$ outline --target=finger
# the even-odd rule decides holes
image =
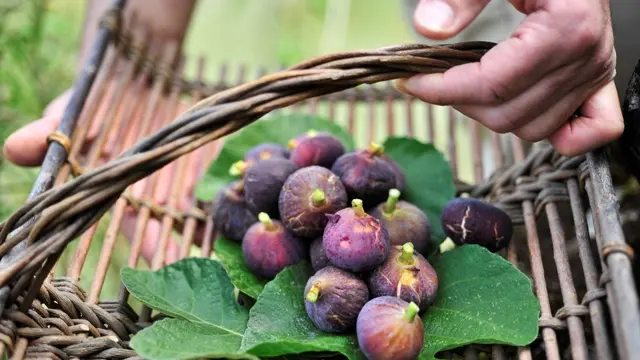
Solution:
[[[549,137],[549,140],[558,152],[566,156],[575,156],[595,149],[616,140],[621,136],[624,129],[624,123],[617,92],[614,81],[611,81],[598,90],[584,102],[580,108],[581,116],[566,124]]]
[[[485,7],[489,2],[489,0],[421,0],[416,8],[414,12],[414,26],[419,33],[424,36],[433,39],[446,39],[455,35],[461,31],[471,23]]]
[[[21,128],[9,136],[6,140],[3,150],[4,156],[13,163],[19,166],[39,166],[45,157],[48,146],[47,142],[47,138],[51,133],[55,131],[60,121],[60,116],[48,116],[30,123]]]

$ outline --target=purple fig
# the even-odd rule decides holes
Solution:
[[[288,177],[298,169],[296,165],[288,159],[277,158],[273,158],[259,161],[248,168],[244,177],[245,189],[245,199],[249,208],[255,213],[264,212],[277,219],[278,215],[278,201],[281,189]]]
[[[241,242],[246,232],[258,219],[256,215],[248,208],[244,198],[243,181],[235,181],[218,192],[214,198],[212,205],[211,211],[214,229],[227,239],[236,242]]]
[[[387,259],[390,249],[390,244],[388,232],[377,219],[364,212],[362,199],[353,199],[352,207],[341,210],[332,215],[326,215],[330,217],[323,235],[323,248],[331,264],[342,269],[358,273],[372,270],[383,263]]]
[[[421,319],[418,314],[419,308],[415,303],[407,302],[396,297],[385,296],[374,298],[365,304],[358,316],[356,330],[359,346],[366,358],[370,360],[416,360],[422,350],[424,339],[424,329]]]
[[[310,137],[316,136],[318,133],[318,131],[312,129],[288,141],[288,148],[291,152],[297,146],[299,142]]]
[[[296,235],[309,238],[313,238],[322,235],[328,220],[327,214],[332,214],[346,207],[348,202],[346,191],[339,178],[328,169],[318,166],[311,166],[297,170],[287,178],[280,192],[278,202],[280,216],[285,226]]]
[[[396,187],[396,175],[390,163],[380,158],[383,152],[383,147],[372,142],[369,149],[346,153],[337,159],[330,170],[338,176],[343,183],[350,198],[357,198],[365,200],[372,205],[376,205],[385,200],[390,189]]]
[[[309,317],[316,327],[324,332],[335,333],[343,333],[355,328],[359,312],[369,299],[369,292],[365,283],[355,275],[332,266],[327,266],[310,277],[305,287],[305,308]]]
[[[335,136],[328,133],[318,133],[299,140],[291,152],[290,158],[294,163],[300,167],[305,167],[315,165],[330,168],[336,160],[338,158],[345,153],[346,150],[340,139]]]
[[[389,195],[386,202],[380,204],[369,213],[380,221],[387,230],[389,234],[391,245],[401,245],[407,242],[411,242],[417,251],[424,254],[427,248],[431,238],[430,229],[430,223],[425,213],[418,207],[404,200],[398,200],[401,194],[399,190],[394,188],[389,191]]]
[[[434,269],[426,259],[420,254],[414,251],[413,244],[408,242],[401,246],[393,246],[387,259],[382,265],[374,270],[367,279],[367,283],[373,297],[388,296],[396,296],[408,302],[413,302],[417,304],[421,311],[425,311],[434,301],[438,288],[438,278]]]
[[[331,265],[325,253],[323,246],[323,242],[322,237],[319,237],[313,241],[310,246],[310,257],[312,268],[316,272],[325,267]]]
[[[390,164],[396,175],[396,184],[395,188],[397,188],[400,192],[404,191],[406,184],[406,178],[403,171],[400,167],[399,164],[386,154],[382,154],[381,153],[380,158],[386,161]]]
[[[280,221],[271,219],[267,213],[261,212],[258,217],[260,222],[256,223],[249,228],[244,237],[242,243],[242,247],[244,262],[251,272],[260,277],[271,279],[275,277],[278,273],[288,266],[295,264],[305,259],[308,254],[308,245],[285,228]]]
[[[491,252],[495,252],[508,246],[513,233],[513,227],[512,220],[506,212],[495,206],[477,199],[469,198],[456,198],[448,203],[443,210],[441,216],[441,223],[444,231],[449,238],[458,246],[465,244],[473,244],[482,246],[486,248]]]
[[[244,160],[247,164],[251,165],[259,161],[273,158],[277,158],[288,159],[290,156],[290,151],[283,146],[279,144],[273,143],[262,143],[251,148],[245,155]]]

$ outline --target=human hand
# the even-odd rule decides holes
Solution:
[[[124,121],[123,129],[126,129],[118,139],[118,128],[101,129],[109,118],[113,117],[113,111],[109,114],[106,106],[100,106],[91,120],[81,115],[80,121],[91,121],[83,146],[74,156],[86,169],[98,166],[126,151],[136,142],[156,129],[174,118],[174,114],[163,116],[155,116],[151,129],[144,135],[139,135],[139,126],[143,122],[142,115],[143,111],[137,111],[135,116]],[[40,166],[47,151],[47,136],[56,130],[71,94],[69,89],[51,102],[41,118],[26,125],[12,134],[7,138],[3,149],[7,160],[20,166]],[[191,203],[192,195],[200,175],[193,161],[196,157],[204,156],[202,163],[207,164],[210,160],[211,155],[208,145],[193,152],[192,156],[179,159],[161,169],[153,176],[157,177],[156,183],[151,186],[151,175],[130,186],[131,194],[135,199],[149,198],[155,204],[166,207],[171,197],[171,186],[175,181],[177,161],[191,161],[184,167],[188,170],[181,175],[182,181],[175,204],[175,211],[187,211],[195,204]],[[119,230],[131,243],[135,239],[137,227],[144,228],[140,251],[141,257],[150,264],[156,253],[162,230],[162,223],[152,217],[143,225],[143,220],[132,207],[128,206],[124,210]],[[165,255],[165,263],[171,263],[179,260],[180,246],[175,239],[170,238]],[[115,82],[107,84],[102,104],[108,103],[116,91]],[[201,226],[196,233],[194,244],[201,242],[203,226]],[[180,114],[188,108],[188,104],[180,103],[175,114]],[[145,88],[137,98],[142,100],[148,97],[149,90]],[[104,139],[100,139],[102,131],[106,131]],[[103,147],[97,144],[104,141]],[[76,128],[82,125],[77,123]]]
[[[462,113],[499,133],[511,132],[522,139],[533,142],[548,139],[558,152],[567,156],[578,155],[616,140],[623,133],[624,125],[614,81],[616,59],[608,0],[510,0],[511,5],[527,16],[511,36],[486,53],[479,62],[457,66],[443,73],[412,76],[399,82],[399,89],[432,104],[452,106]],[[421,0],[414,13],[414,26],[419,33],[431,39],[442,40],[455,35],[468,26],[487,4],[488,0]],[[577,109],[580,116],[569,120]]]

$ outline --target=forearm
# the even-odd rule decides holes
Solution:
[[[162,39],[162,43],[174,41],[180,46],[184,39],[191,15],[195,5],[195,0],[128,0],[125,6],[122,20],[125,22],[125,26],[129,25],[134,12],[136,28],[143,26],[149,31],[150,37],[157,39]],[[83,64],[85,58],[88,54],[97,34],[101,20],[105,13],[112,6],[112,0],[89,0],[87,5],[85,21],[83,27],[79,60],[79,67]]]

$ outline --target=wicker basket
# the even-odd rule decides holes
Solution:
[[[417,101],[397,92],[387,81],[421,72],[441,71],[455,65],[478,60],[490,44],[470,43],[434,48],[419,45],[391,47],[374,51],[339,54],[318,58],[245,84],[246,68],[240,67],[236,87],[230,87],[226,69],[221,69],[218,83],[208,86],[201,82],[204,59],[199,59],[199,79],[191,82],[183,80],[179,67],[166,63],[179,49],[168,44],[160,56],[145,53],[145,39],[131,39],[117,21],[123,0],[105,17],[98,38],[57,131],[51,135],[48,153],[29,200],[1,226],[0,312],[1,351],[14,359],[35,358],[67,359],[72,358],[127,359],[140,358],[128,345],[131,335],[155,320],[147,307],[136,313],[124,286],[115,299],[102,299],[103,287],[114,252],[126,211],[137,212],[136,229],[126,265],[139,268],[142,238],[153,222],[157,227],[158,243],[149,266],[154,270],[165,264],[168,254],[186,257],[192,244],[202,233],[201,256],[210,257],[212,249],[212,224],[207,205],[193,200],[188,204],[179,204],[176,200],[184,189],[180,175],[172,178],[170,189],[158,188],[158,178],[196,165],[202,170],[218,151],[225,136],[272,111],[322,112],[354,131],[357,106],[368,108],[368,140],[393,135],[420,136],[418,128],[426,127],[426,138],[446,152],[457,180],[458,193],[480,198],[505,208],[517,226],[514,238],[504,256],[533,279],[541,310],[539,338],[527,348],[511,349],[500,346],[470,346],[443,354],[451,358],[457,354],[475,360],[479,351],[490,353],[494,359],[638,359],[640,355],[640,313],[631,264],[633,250],[625,243],[607,159],[602,151],[574,158],[561,157],[545,144],[528,147],[515,137],[492,133],[472,121],[462,121],[454,110],[426,105],[423,113],[415,113]],[[99,245],[94,239],[100,220],[107,212],[110,218],[97,267],[87,290],[78,285],[88,252]],[[53,276],[62,253],[79,236],[70,266],[57,272],[67,276]],[[472,158],[471,181],[460,181],[458,159]],[[205,98],[176,120],[179,96],[186,95],[190,106]],[[467,154],[456,148],[456,138],[467,135],[472,143]],[[172,231],[179,233],[183,247],[167,252]],[[445,132],[434,120],[433,112],[446,109]],[[136,111],[141,117],[142,123],[127,122]],[[111,146],[107,161],[100,164],[107,143]],[[145,180],[144,184],[134,193],[131,184]],[[384,108],[384,119],[379,118],[379,108]],[[403,134],[398,133],[398,124],[403,124]],[[95,124],[100,124],[99,130],[92,134]],[[590,235],[589,221],[595,233]]]

